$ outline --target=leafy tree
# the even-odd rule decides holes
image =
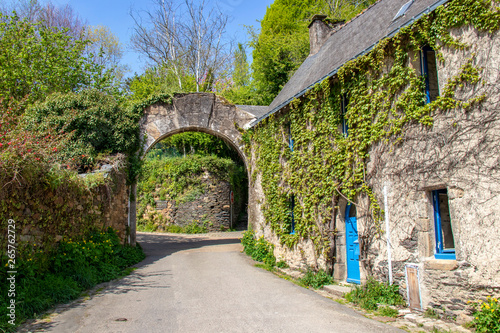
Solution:
[[[103,90],[111,88],[111,73],[104,71],[103,66],[96,64],[92,59],[82,55],[88,42],[73,38],[65,33],[65,29],[61,30],[43,26],[39,23],[32,23],[15,15],[5,16],[0,14],[0,64],[0,98],[13,98],[19,101],[28,95],[28,102],[43,100],[46,96],[54,92],[66,92],[77,91],[87,87],[92,87]]]
[[[249,65],[247,59],[246,51],[242,43],[238,43],[238,46],[234,53],[234,61],[233,80],[235,85],[240,87],[244,86],[248,86],[250,84],[250,80]]]
[[[250,46],[254,48],[252,68],[256,93],[260,98],[258,104],[269,105],[303,62],[309,54],[309,37],[308,26],[313,14],[324,13],[333,18],[349,20],[375,0],[369,0],[360,1],[348,0],[277,0],[268,9],[261,23],[261,29],[258,34],[252,29],[248,30],[251,36]]]
[[[261,104],[270,104],[275,97],[308,55],[309,51],[308,19],[316,12],[316,0],[276,0],[267,10],[264,18],[261,22],[261,29],[259,35],[250,29],[251,37],[250,46],[254,48],[252,67],[257,93],[262,99]]]
[[[110,29],[106,26],[98,25],[96,26],[86,26],[84,32],[85,39],[89,41],[86,47],[85,54],[97,64],[108,70],[112,71],[114,76],[119,80],[124,76],[128,69],[127,66],[120,65],[120,61],[123,55],[123,46],[116,35],[112,33]]]
[[[155,147],[155,154],[159,154],[163,156],[176,156],[192,154],[203,155],[203,156],[212,155],[222,158],[232,158],[237,164],[241,163],[241,159],[236,151],[221,139],[210,134],[199,132],[186,132],[184,133],[176,134],[169,137],[158,143]]]
[[[139,144],[138,131],[138,123],[141,115],[135,113],[131,110],[124,110],[120,108],[119,101],[114,97],[94,89],[90,89],[77,93],[69,93],[65,94],[57,93],[50,95],[45,102],[36,104],[26,110],[21,126],[35,133],[43,133],[48,129],[52,129],[59,133],[65,133],[71,135],[70,142],[59,154],[68,164],[89,165],[93,164],[93,158],[98,154],[121,153],[133,153]]]

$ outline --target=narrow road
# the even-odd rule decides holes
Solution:
[[[403,332],[392,327],[366,318],[348,308],[254,266],[254,262],[240,252],[242,248],[238,239],[242,234],[237,232],[205,235],[180,235],[139,233],[138,240],[148,256],[131,275],[112,283],[89,299],[71,305],[40,326],[26,327],[27,331],[73,333],[135,332],[139,333],[160,332],[318,332]]]

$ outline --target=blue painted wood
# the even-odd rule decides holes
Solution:
[[[348,104],[346,95],[344,94],[342,97],[341,109],[342,125],[341,123],[342,128],[342,132],[346,138],[347,136],[348,138],[348,126],[347,121],[345,117],[345,115],[347,111],[347,104]]]
[[[347,282],[353,283],[360,284],[360,274],[359,257],[360,253],[357,226],[357,219],[355,214],[351,214],[352,205],[348,204],[346,207],[345,219],[346,223],[346,248],[347,256],[346,254],[347,264]]]
[[[434,212],[435,239],[435,255],[434,255],[436,259],[448,259],[452,260],[456,259],[455,250],[448,250],[443,248],[444,241],[443,238],[441,217],[441,213],[439,199],[439,193],[447,193],[448,190],[442,189],[440,190],[436,190],[432,191],[433,206]]]
[[[426,46],[422,49],[421,54],[422,54],[421,59],[422,74],[425,78],[425,84],[426,104],[427,104],[431,102],[430,89],[429,72],[428,65],[428,58],[427,53],[429,52],[433,52],[433,49],[427,46]]]

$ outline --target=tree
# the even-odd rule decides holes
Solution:
[[[232,80],[220,81],[216,83],[216,91],[231,102],[235,104],[251,105],[260,104],[260,100],[252,80],[249,66],[247,59],[246,51],[243,45],[239,43],[237,48],[234,52],[234,56],[232,72]]]
[[[352,0],[276,0],[267,10],[264,18],[261,22],[260,32],[256,33],[253,29],[249,30],[251,39],[249,44],[253,49],[253,61],[252,66],[254,83],[257,95],[261,98],[260,104],[269,105],[293,75],[309,54],[309,37],[308,26],[313,14],[324,13],[333,18],[349,20],[375,0],[356,1]]]
[[[309,51],[309,39],[307,26],[309,18],[316,12],[317,4],[315,0],[276,0],[267,10],[264,18],[261,22],[261,29],[259,35],[250,29],[251,38],[250,45],[253,49],[253,60],[252,67],[257,93],[262,97],[262,104],[268,105],[281,90],[308,55]]]
[[[131,14],[135,22],[135,26],[132,41],[134,48],[145,55],[158,67],[165,67],[176,77],[179,91],[185,90],[183,82],[185,76],[193,76],[195,81],[196,91],[207,89],[212,86],[206,81],[216,79],[225,72],[230,64],[231,54],[230,50],[231,46],[225,35],[225,31],[228,21],[228,16],[222,13],[218,8],[211,5],[208,1],[200,0],[197,4],[192,0],[185,0],[177,7],[172,0],[155,0],[155,9],[143,12],[145,19],[138,13]]]
[[[120,64],[123,54],[123,46],[118,39],[107,26],[97,25],[99,26],[86,26],[83,33],[84,34],[84,38],[90,42],[86,45],[85,52],[86,56],[93,59],[94,63],[112,72],[114,77],[118,80],[121,80],[128,69],[128,67]]]
[[[56,93],[51,95],[42,103],[37,103],[27,109],[23,117],[21,126],[35,134],[51,129],[59,133],[67,133],[70,137],[70,143],[60,151],[60,156],[68,161],[72,159],[81,164],[91,164],[93,157],[100,153],[106,154],[119,152],[124,153],[134,153],[140,142],[138,132],[141,115],[129,108],[125,109],[121,107],[119,101],[113,96],[94,89],[87,89],[77,93]],[[82,161],[82,154],[86,155]]]
[[[234,64],[233,77],[233,81],[236,86],[247,86],[250,84],[250,80],[249,65],[247,59],[246,51],[242,43],[238,43],[238,46],[234,53]]]
[[[77,91],[86,87],[94,87],[98,89],[106,89],[110,87],[111,78],[109,72],[104,71],[102,67],[83,55],[87,42],[68,35],[66,29],[61,30],[43,26],[39,23],[33,23],[15,16],[1,16],[0,28],[0,87],[0,98],[12,98],[20,100],[28,96],[28,103],[43,99],[49,94],[55,92],[64,92]]]
[[[66,5],[57,7],[49,1],[45,5],[41,5],[38,0],[19,0],[0,6],[0,13],[1,13],[7,16],[12,14],[15,11],[19,18],[24,19],[32,23],[39,23],[47,28],[50,27],[65,31],[69,35],[79,39],[82,36],[86,23],[73,9],[70,5],[66,4]]]
[[[73,9],[70,5],[56,6],[50,1],[43,5],[37,0],[21,0],[0,6],[0,12],[4,14],[6,19],[14,12],[19,19],[38,25],[46,29],[57,30],[74,39],[83,41],[87,44],[82,54],[86,57],[93,60],[96,65],[102,66],[103,69],[109,71],[110,75],[115,81],[120,81],[127,70],[127,67],[119,64],[123,53],[123,47],[116,36],[105,26],[89,26]]]

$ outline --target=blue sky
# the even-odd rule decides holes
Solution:
[[[107,25],[124,46],[124,55],[121,63],[128,65],[131,69],[130,76],[135,72],[142,73],[147,62],[144,57],[129,48],[129,43],[134,22],[129,13],[131,9],[138,10],[145,9],[152,5],[151,1],[137,0],[51,0],[56,5],[70,4],[79,15],[91,25]],[[215,0],[219,7],[232,18],[227,30],[229,34],[234,36],[237,42],[246,42],[248,39],[246,31],[243,25],[252,25],[257,28],[260,26],[257,20],[261,20],[264,16],[267,8],[274,0]]]

